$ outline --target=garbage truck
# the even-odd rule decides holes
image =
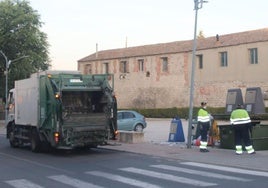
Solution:
[[[48,148],[57,149],[67,149],[96,147],[102,145],[108,144],[109,140],[116,139],[117,131],[117,103],[113,88],[114,86],[114,78],[112,74],[105,74],[85,75],[78,71],[43,71],[32,74],[29,78],[15,81],[15,87],[10,90],[8,100],[8,118],[6,128],[6,137],[9,141],[11,147],[19,147],[28,144],[33,152],[38,152]]]

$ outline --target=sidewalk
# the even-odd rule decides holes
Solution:
[[[244,152],[243,155],[236,155],[234,150],[226,149],[222,149],[217,146],[213,147],[208,147],[210,152],[206,153],[201,153],[198,146],[191,146],[191,148],[187,148],[188,121],[182,120],[185,142],[168,142],[168,137],[170,129],[170,119],[147,119],[148,127],[144,131],[144,142],[142,143],[129,144],[117,142],[110,142],[115,145],[106,146],[102,146],[102,148],[136,153],[140,154],[144,154],[156,157],[162,157],[178,161],[183,160],[211,164],[219,165],[242,168],[256,170],[268,171],[268,150],[261,151],[257,151],[256,154],[250,155]]]
[[[182,160],[191,161],[210,164],[220,165],[234,167],[239,167],[248,169],[257,170],[268,171],[268,162],[267,164],[268,156],[268,151],[258,151],[253,155],[248,155],[246,152],[242,155],[236,155],[234,151],[232,150],[208,147],[210,152],[204,153],[199,152],[199,147],[193,146],[188,149],[185,143],[153,143],[146,142],[142,143],[132,144],[118,143],[114,144],[116,145],[106,146],[102,146],[102,148],[136,153],[140,154],[144,154],[157,157],[163,157],[175,160]]]
[[[204,153],[200,153],[198,146],[191,146],[191,148],[187,148],[186,143],[188,142],[168,142],[168,136],[170,125],[169,127],[170,120],[154,119],[148,119],[148,127],[144,131],[144,142],[140,143],[131,144],[121,143],[117,141],[111,141],[111,145],[104,146],[100,146],[100,148],[129,152],[148,155],[155,157],[162,157],[174,160],[181,160],[198,162],[203,163],[219,165],[242,168],[254,170],[268,171],[268,150],[260,151],[253,155],[248,155],[246,152],[242,155],[236,155],[234,150],[222,149],[218,147],[207,147],[211,152]],[[0,121],[0,134],[5,134],[4,121]],[[187,132],[187,121],[183,121],[184,134],[188,133]]]

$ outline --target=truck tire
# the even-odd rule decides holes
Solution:
[[[19,141],[16,137],[15,139],[15,135],[14,131],[15,127],[14,123],[10,124],[9,124],[7,128],[9,141],[11,147],[15,148],[19,147]]]
[[[41,149],[41,142],[37,132],[34,130],[33,129],[31,140],[31,151],[34,152],[39,152]]]
[[[41,141],[41,149],[39,149],[43,152],[50,152],[52,150],[51,146],[47,141],[43,141],[42,143]]]
[[[9,142],[11,147],[16,148],[20,145],[19,144],[18,139],[15,138],[13,130],[9,133]]]

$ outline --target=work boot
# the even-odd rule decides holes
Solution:
[[[209,152],[209,150],[207,149],[200,149],[200,152]]]

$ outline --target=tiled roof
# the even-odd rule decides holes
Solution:
[[[81,59],[77,62],[83,62],[99,60],[117,59],[121,58],[134,57],[138,57],[161,54],[179,53],[192,51],[193,47],[193,40],[187,40],[185,41],[177,41],[168,43],[164,43],[148,45],[132,47],[116,49],[107,50],[99,51]],[[261,29],[236,33],[223,35],[219,35],[219,41],[216,36],[199,39],[197,41],[197,50],[209,49],[214,48],[230,46],[257,42],[261,42],[268,41],[268,28],[263,28],[265,29]]]

